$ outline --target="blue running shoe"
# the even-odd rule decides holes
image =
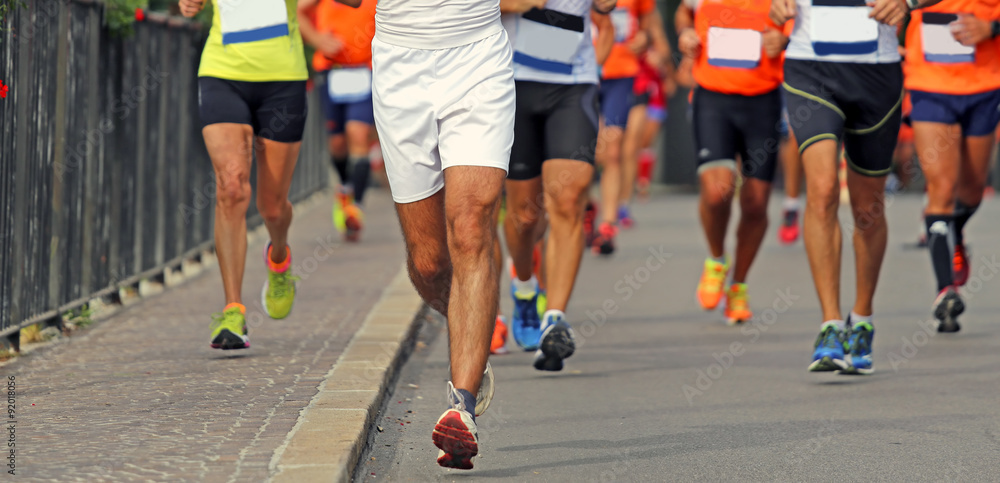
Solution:
[[[575,350],[575,340],[572,328],[565,320],[565,314],[557,310],[546,311],[543,323],[543,329],[539,348],[536,352],[533,365],[536,369],[546,371],[561,371],[564,365],[563,360],[571,356]]]
[[[848,367],[840,371],[841,374],[858,375],[866,375],[874,373],[872,362],[871,349],[874,332],[873,326],[867,320],[854,324],[848,336],[847,347],[848,353],[847,357]]]
[[[635,221],[631,214],[628,205],[623,205],[619,207],[617,216],[618,222],[622,227],[628,229],[635,225]]]
[[[817,338],[815,344],[815,349],[812,362],[808,369],[811,372],[826,372],[847,369],[848,365],[845,359],[845,332],[840,329],[834,321],[825,322],[821,327],[821,332]]]
[[[540,318],[538,308],[538,300],[541,292],[537,290],[533,295],[527,297],[518,294],[512,281],[511,288],[511,293],[514,303],[514,308],[512,316],[511,330],[516,344],[524,350],[529,351],[537,349],[541,337]]]

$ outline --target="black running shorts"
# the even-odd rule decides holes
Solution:
[[[885,176],[890,172],[901,121],[901,107],[903,96],[903,77],[900,63],[874,64],[844,63],[787,59],[785,63],[785,90],[790,126],[799,144],[800,154],[817,141],[828,139],[843,143],[848,165],[857,173],[869,176]]]
[[[507,179],[518,180],[534,179],[542,174],[542,162],[549,159],[571,159],[593,164],[599,123],[598,119],[598,86],[591,84],[554,84],[525,81],[516,81],[516,105],[514,129],[514,138]]]
[[[741,158],[740,170],[744,176],[772,183],[775,173],[780,140],[781,102],[779,89],[756,96],[746,96],[720,93],[697,87],[693,95],[692,118],[699,172],[716,167],[735,168],[737,155]]]
[[[214,77],[199,77],[199,108],[202,126],[219,123],[233,123],[251,125],[255,136],[279,142],[291,143],[301,141],[307,116],[306,81],[249,82],[228,80]]]

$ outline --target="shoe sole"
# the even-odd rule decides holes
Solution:
[[[870,375],[874,373],[874,369],[872,368],[863,369],[852,366],[851,367],[837,371],[837,374],[844,375]]]
[[[210,343],[210,347],[214,349],[229,350],[246,349],[250,347],[250,343],[248,338],[235,334],[227,329],[223,329]]]
[[[947,298],[934,309],[934,315],[939,321],[939,325],[937,331],[941,333],[952,333],[959,332],[961,328],[957,320],[957,316],[963,313],[965,309],[964,303],[961,298],[957,297]]]
[[[728,317],[727,315],[727,323],[730,325],[740,325],[746,322],[746,320],[750,320],[750,317],[740,318],[736,318]]]
[[[439,420],[435,426],[432,437],[434,444],[443,452],[436,461],[440,466],[459,469],[473,469],[472,458],[478,454],[478,445],[475,437],[468,429],[456,411],[449,411]]]
[[[488,409],[495,394],[495,378],[490,364],[488,361],[481,384],[476,396],[475,416],[478,417],[482,415]]]
[[[844,360],[834,359],[828,356],[826,356],[818,360],[812,362],[808,368],[809,372],[831,372],[841,370],[845,370],[850,367]]]
[[[537,370],[557,372],[563,369],[563,360],[570,357],[575,351],[575,342],[568,327],[564,325],[558,324],[545,329],[547,330],[543,333],[541,344],[533,364]]]
[[[600,255],[610,255],[614,253],[615,249],[614,245],[605,243],[595,248],[595,252]]]
[[[360,233],[362,229],[362,224],[356,218],[352,217],[348,217],[345,223],[346,230],[344,235],[346,240],[351,242],[355,242],[359,241],[360,237]]]

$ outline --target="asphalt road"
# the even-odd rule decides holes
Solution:
[[[606,260],[587,254],[568,316],[581,345],[562,373],[542,373],[531,368],[531,354],[519,352],[492,358],[498,385],[492,407],[480,420],[480,453],[471,472],[437,467],[431,427],[445,407],[445,383],[448,378],[447,341],[444,323],[424,325],[416,351],[402,371],[369,450],[357,472],[357,481],[500,480],[525,481],[894,481],[913,480],[1000,481],[1000,326],[995,318],[1000,309],[1000,249],[999,204],[988,200],[966,230],[974,257],[973,278],[963,291],[969,305],[958,335],[938,335],[928,321],[935,288],[927,252],[913,248],[921,206],[919,196],[896,196],[889,205],[890,243],[876,300],[875,374],[869,377],[810,373],[806,370],[821,319],[803,245],[781,246],[776,241],[778,199],[772,200],[772,226],[749,280],[757,321],[738,329],[724,324],[721,313],[705,313],[693,298],[705,253],[693,195],[664,195],[636,208],[637,227],[620,235],[620,251]],[[845,232],[843,306],[848,311],[854,299],[853,255]],[[505,313],[510,314],[510,301],[505,297]]]

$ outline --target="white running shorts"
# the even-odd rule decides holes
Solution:
[[[512,51],[506,33],[502,31],[477,42],[452,48],[435,50],[415,49],[384,43],[375,38],[372,43],[374,116],[393,199],[398,203],[411,203],[430,197],[444,187],[444,170],[453,166],[486,166],[507,170],[512,146],[515,105],[515,92],[512,64]]]

